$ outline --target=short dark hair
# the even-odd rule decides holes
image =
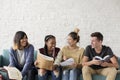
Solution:
[[[20,41],[20,40],[24,38],[25,35],[27,39],[28,39],[28,38],[25,32],[21,31],[17,31],[14,37],[14,43],[18,48],[19,50],[21,46]],[[27,42],[27,44],[26,47],[28,44]]]
[[[78,33],[74,32],[70,32],[68,35],[72,37],[73,40],[77,40],[78,43],[80,40],[80,35],[79,37]]]
[[[103,41],[103,37],[102,33],[99,32],[95,32],[91,34],[91,37],[98,37],[96,38],[100,41]]]

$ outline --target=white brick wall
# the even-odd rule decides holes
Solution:
[[[35,46],[35,50],[43,46],[44,42],[43,43],[44,36],[48,34],[52,34],[56,36],[57,38],[57,46],[61,47],[62,46],[66,44],[66,35],[76,27],[79,27],[81,30],[80,34],[81,38],[81,43],[79,44],[83,47],[86,47],[86,45],[90,44],[90,39],[89,35],[93,32],[98,31],[102,32],[105,38],[104,39],[104,44],[111,46],[111,47],[116,55],[120,55],[120,0],[0,0],[0,53],[1,53],[3,49],[8,49],[11,45],[12,47],[13,38],[16,31],[21,30],[25,31],[28,35],[29,39],[29,42],[33,44]]]

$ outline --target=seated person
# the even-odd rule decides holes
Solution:
[[[20,31],[16,32],[16,33],[14,37],[14,46],[12,47],[11,48],[9,52],[10,52],[10,62],[9,66],[14,67],[15,67],[20,71],[21,71],[22,76],[23,78],[26,74],[27,77],[27,80],[35,80],[35,74],[37,74],[37,71],[34,66],[34,49],[33,45],[29,44],[28,39],[28,38],[25,32],[21,31]]]
[[[55,61],[54,66],[57,66],[55,67],[60,66],[62,66],[59,64],[63,61],[67,61],[66,60],[71,58],[72,59],[75,61],[71,64],[66,66],[63,66],[63,71],[62,80],[77,80],[78,76],[79,73],[80,75],[80,71],[82,66],[81,67],[82,63],[82,60],[83,56],[84,48],[81,47],[76,44],[79,43],[80,39],[80,36],[78,35],[79,29],[77,28],[76,27],[75,31],[69,33],[67,39],[67,41],[68,45],[64,46],[59,53]]]
[[[45,42],[44,48],[40,48],[39,51],[40,53],[50,57],[53,57],[55,59],[60,49],[56,47],[56,40],[55,36],[51,35],[47,35],[44,40]],[[53,71],[49,70],[48,70],[40,68],[39,70],[38,68],[38,75],[40,80],[48,80],[48,76],[51,75],[52,76],[52,80],[60,80],[59,73],[59,71],[57,70],[51,70]],[[37,59],[34,64],[37,65],[38,63]]]
[[[95,32],[91,34],[91,45],[89,45],[86,47],[84,55],[82,64],[83,66],[82,72],[83,74],[83,79],[86,80],[92,80],[92,74],[100,74],[106,76],[106,80],[115,80],[117,72],[116,68],[120,67],[119,66],[117,60],[112,51],[110,47],[103,45],[102,46],[103,39],[103,35],[99,32]],[[98,57],[104,58],[104,60],[103,60],[99,58]],[[106,60],[105,58],[106,56]]]

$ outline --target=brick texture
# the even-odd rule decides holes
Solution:
[[[120,0],[0,0],[0,55],[3,49],[9,49],[13,44],[13,38],[16,31],[21,30],[25,31],[28,36],[30,44],[31,42],[35,47],[35,49],[37,49],[44,46],[44,39],[45,35],[50,34],[52,34],[56,36],[57,40],[57,47],[61,47],[67,44],[66,42],[66,38],[69,32],[74,31],[72,30],[76,27],[80,28],[80,32],[81,40],[79,45],[85,48],[89,43],[90,45],[90,34],[93,32],[98,31],[102,32],[104,36],[104,40],[103,44],[110,46],[113,50],[114,53],[119,56],[120,54]]]

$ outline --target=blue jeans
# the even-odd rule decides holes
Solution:
[[[62,80],[77,80],[78,72],[80,70],[76,69],[69,69],[67,70],[63,70]]]
[[[39,80],[50,80],[48,79],[50,75],[52,79],[53,80],[60,80],[60,76],[56,77],[53,71],[48,71],[45,73],[46,74],[42,76],[38,75]]]

